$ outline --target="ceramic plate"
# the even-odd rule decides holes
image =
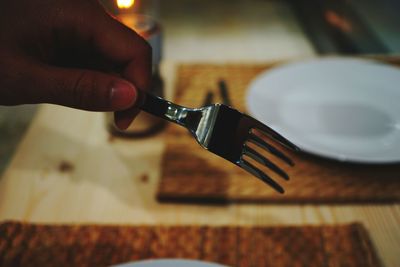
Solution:
[[[283,65],[260,75],[250,84],[247,97],[247,104],[250,114],[271,127],[300,147],[303,151],[328,158],[359,163],[389,163],[400,162],[400,68],[370,60],[339,58],[331,58],[317,59]]]
[[[137,262],[118,265],[114,266],[115,267],[228,267],[222,265],[211,263],[199,261],[192,260],[170,259],[165,259],[160,260],[149,260]]]

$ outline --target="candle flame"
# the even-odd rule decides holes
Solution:
[[[122,9],[126,9],[131,8],[134,4],[135,0],[117,0],[117,4],[118,8]]]

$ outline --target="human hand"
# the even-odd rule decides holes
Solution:
[[[139,98],[138,89],[146,90],[150,86],[151,72],[151,49],[147,42],[137,34],[108,15],[96,0],[28,0],[10,1],[0,0],[0,105],[13,105],[33,103],[52,103],[80,109],[95,111],[117,111],[115,117],[117,126],[122,129],[127,128],[138,111],[136,107]]]

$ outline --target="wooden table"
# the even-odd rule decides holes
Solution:
[[[103,114],[80,111],[57,106],[43,105],[40,109],[25,137],[20,144],[14,158],[0,181],[0,220],[20,220],[32,222],[61,223],[162,224],[172,225],[179,224],[234,225],[285,225],[362,222],[368,230],[385,266],[398,266],[400,246],[400,204],[321,205],[280,205],[234,204],[222,206],[167,204],[157,203],[154,197],[157,183],[160,175],[160,160],[164,145],[163,134],[143,139],[113,139],[110,144],[110,136],[105,127]],[[175,67],[169,64],[164,70],[165,76],[171,77]],[[173,81],[168,81],[169,88]]]
[[[104,114],[80,111],[57,106],[43,105],[39,110],[7,169],[0,180],[0,221],[17,220],[32,222],[59,223],[160,224],[172,225],[181,224],[234,225],[288,225],[362,222],[370,233],[373,242],[385,266],[399,266],[400,238],[400,204],[321,205],[234,204],[222,206],[163,204],[157,203],[154,197],[157,183],[160,175],[160,162],[164,144],[163,134],[144,139],[135,139],[129,140],[115,139],[110,144],[109,135],[104,126]],[[171,14],[171,19],[165,18],[165,24],[174,26],[166,29],[166,61],[163,67],[163,75],[167,80],[167,89],[170,97],[173,86],[175,62],[204,60],[223,61],[248,61],[309,56],[313,54],[303,36],[281,33],[282,25],[275,23],[269,28],[249,33],[245,27],[233,27],[233,32],[207,31],[198,32],[211,50],[219,50],[219,53],[208,52],[188,24],[180,25]],[[273,17],[286,12],[279,1],[254,1],[262,5],[278,5],[270,15]],[[240,45],[234,41],[249,39],[254,46],[240,54],[236,53]],[[257,41],[260,37],[265,44],[270,38],[272,45],[265,50]],[[200,26],[204,29],[204,21],[199,19],[194,27]],[[215,24],[216,19],[215,15],[208,25]],[[221,21],[233,25],[238,25],[229,20]],[[251,11],[243,12],[240,5],[237,12],[241,14]],[[258,10],[259,19],[265,18]],[[259,34],[264,31],[269,34],[265,36]],[[224,38],[217,39],[222,34],[226,34]],[[244,1],[238,1],[244,6]],[[235,43],[233,48],[229,44]]]

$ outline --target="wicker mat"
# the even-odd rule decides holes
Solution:
[[[349,266],[361,266],[365,267],[380,266],[378,258],[372,246],[367,233],[361,224],[354,224],[338,226],[276,227],[223,227],[177,226],[173,227],[161,226],[142,226],[138,227],[120,226],[74,226],[36,225],[11,222],[0,225],[0,267],[37,266],[44,267],[55,266],[59,267],[66,266],[82,267],[91,266],[98,267],[150,258],[177,258],[196,259],[224,264],[230,266],[250,266],[259,267],[272,266],[276,267],[287,266]]]
[[[158,199],[164,201],[230,202],[234,201],[263,202],[312,202],[316,203],[327,202],[383,202],[400,200],[400,165],[376,165],[372,166],[340,163],[302,154],[291,156],[296,163],[296,167],[284,169],[292,179],[288,182],[282,181],[277,176],[270,174],[282,184],[286,192],[282,195],[277,193],[260,181],[234,165],[208,152],[199,146],[193,138],[181,127],[170,125],[167,131],[167,145],[163,159],[161,179],[157,195]],[[213,91],[215,96],[219,97],[217,83],[219,79],[223,79],[227,82],[233,106],[242,111],[246,111],[244,101],[247,88],[253,77],[274,65],[227,65],[192,64],[180,66],[177,73],[176,102],[190,107],[197,107],[201,106],[208,91]],[[214,102],[221,102],[221,98],[214,98]]]

